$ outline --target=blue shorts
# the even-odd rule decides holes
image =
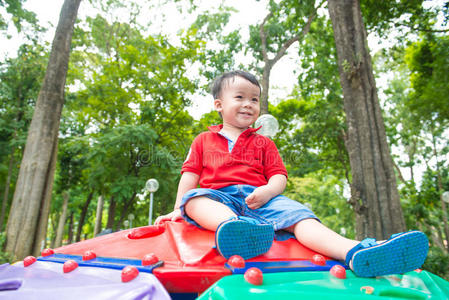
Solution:
[[[279,195],[273,198],[260,208],[256,209],[249,209],[245,202],[245,198],[254,191],[256,187],[249,185],[233,185],[216,190],[210,189],[199,188],[188,191],[183,197],[180,207],[184,220],[201,228],[201,226],[188,216],[185,211],[185,204],[194,197],[203,196],[222,203],[229,207],[236,215],[250,217],[256,219],[265,224],[271,224],[276,232],[276,240],[284,240],[295,236],[282,230],[287,228],[303,220],[312,218],[319,220],[311,210],[306,206],[283,195]]]

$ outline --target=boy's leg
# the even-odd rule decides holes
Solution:
[[[314,219],[305,219],[292,226],[288,229],[293,231],[296,237],[303,245],[332,258],[345,261],[357,276],[370,277],[407,272],[421,267],[427,255],[428,247],[428,239],[422,232],[416,231],[411,231],[397,234],[390,237],[387,241],[381,242],[377,242],[373,239],[366,239],[361,242],[345,238],[326,227]]]
[[[293,232],[297,240],[303,245],[313,250],[322,254],[338,260],[345,260],[347,252],[359,243],[359,241],[349,239],[342,236],[327,227],[315,219],[305,219],[288,228],[287,231]]]
[[[204,228],[212,231],[216,231],[217,227],[223,222],[233,217],[236,217],[236,215],[229,207],[222,203],[203,196],[191,198],[185,205],[185,211],[188,216],[197,222],[200,226]]]
[[[273,241],[274,235],[274,231],[272,226],[268,224],[261,224],[256,220],[244,217],[238,217],[229,207],[222,203],[203,196],[199,196],[190,199],[185,205],[185,211],[187,215],[202,227],[209,230],[216,231],[215,238],[216,247],[220,254],[227,258],[233,255],[239,255],[246,259],[254,257],[267,252]]]

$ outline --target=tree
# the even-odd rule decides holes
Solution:
[[[411,72],[410,77],[411,86],[413,89],[407,104],[413,112],[423,120],[434,119],[443,126],[449,122],[449,109],[447,104],[449,100],[449,87],[447,83],[449,82],[449,64],[447,61],[449,54],[449,36],[439,36],[428,33],[421,37],[419,41],[411,44],[406,50],[405,61]]]
[[[340,1],[329,0],[328,4],[330,17],[332,21],[337,52],[341,86],[343,90],[344,102],[344,108],[346,115],[347,130],[345,140],[352,172],[351,201],[356,213],[356,227],[357,237],[372,236],[379,238],[388,238],[392,233],[405,231],[405,223],[399,198],[392,158],[387,140],[373,73],[371,59],[367,47],[366,31],[363,23],[359,1],[355,0]]]
[[[0,74],[0,134],[1,138],[0,147],[0,170],[4,169],[6,173],[4,188],[2,188],[2,205],[0,217],[0,227],[3,231],[3,226],[10,200],[10,188],[14,187],[17,175],[16,170],[16,166],[22,154],[28,128],[31,119],[35,104],[35,100],[38,94],[42,80],[45,74],[45,65],[47,62],[47,56],[44,48],[38,45],[29,45],[23,44],[19,49],[17,58],[7,59],[1,67]]]
[[[22,28],[22,23],[25,21],[35,25],[36,20],[36,16],[34,13],[27,10],[23,8],[22,4],[23,4],[24,0],[0,0],[0,7],[5,7],[7,13],[12,15],[12,20],[16,28],[20,32]],[[4,16],[0,15],[0,30],[6,30],[8,27],[8,23],[5,19]]]
[[[56,161],[60,118],[64,100],[64,91],[70,51],[72,34],[79,6],[81,0],[65,0],[61,11],[60,20],[57,26],[47,69],[43,84],[37,100],[35,110],[28,135],[25,149],[8,221],[6,251],[13,253],[18,260],[31,253],[39,253],[41,242],[45,239],[46,233],[55,165]]]
[[[270,1],[270,11],[266,16],[260,25],[251,27],[251,39],[249,43],[257,58],[263,62],[261,83],[262,91],[260,98],[261,104],[261,114],[268,114],[268,109],[269,81],[272,68],[287,52],[290,46],[296,42],[301,41],[309,32],[312,22],[317,14],[317,10],[326,1],[321,1],[317,8],[314,1],[293,1],[285,0],[277,4],[273,1]],[[272,53],[272,58],[268,56]]]

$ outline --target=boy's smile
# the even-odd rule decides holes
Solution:
[[[236,75],[235,77],[228,79],[224,85],[218,99],[214,100],[215,109],[220,112],[223,119],[223,129],[225,129],[241,133],[254,123],[259,115],[260,111],[260,105],[259,101],[260,93],[260,88],[244,78]]]

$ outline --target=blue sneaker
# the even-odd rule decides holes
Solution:
[[[360,277],[372,277],[384,275],[405,273],[421,267],[427,257],[428,247],[428,240],[425,234],[419,231],[409,231],[392,235],[388,240],[382,243],[378,244],[375,239],[369,238],[365,239],[349,251],[346,257],[345,263],[349,266],[350,261],[352,260],[352,268],[354,273]]]
[[[234,255],[239,255],[245,259],[248,259],[266,253],[271,247],[274,237],[274,230],[272,225],[268,224],[263,224],[254,219],[242,216],[222,222],[217,229],[215,235],[215,241],[216,247],[220,254],[226,258],[228,258]]]

